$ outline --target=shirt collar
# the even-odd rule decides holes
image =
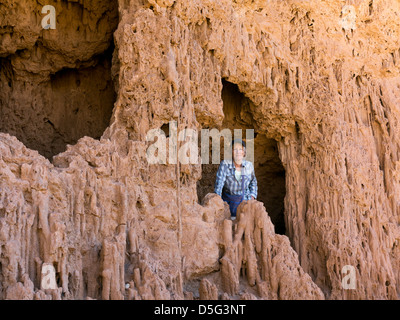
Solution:
[[[234,169],[235,169],[234,161],[233,160],[229,160],[228,163],[229,168]],[[243,160],[241,166],[241,167],[245,167],[246,160]]]

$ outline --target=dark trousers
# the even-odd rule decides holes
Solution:
[[[241,182],[242,188],[242,194],[240,195],[231,195],[225,192],[222,193],[222,199],[229,204],[230,211],[232,216],[236,217],[236,214],[237,208],[244,198],[244,178],[243,176],[241,177],[242,183]]]

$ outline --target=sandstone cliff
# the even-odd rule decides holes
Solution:
[[[400,292],[399,220],[400,214],[400,173],[399,122],[400,2],[393,0],[356,1],[200,0],[48,1],[57,11],[57,29],[43,29],[41,25],[43,1],[27,0],[22,1],[0,0],[0,299],[398,299]],[[177,129],[255,129],[254,156],[260,198],[240,204],[238,220],[230,221],[228,206],[213,192],[216,164],[149,164],[145,153],[153,142],[145,140],[150,129],[165,128],[172,120],[177,122]],[[45,263],[55,266],[57,289],[43,289],[41,272]],[[356,288],[345,288],[346,265],[353,273]]]

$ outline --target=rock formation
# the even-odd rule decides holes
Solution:
[[[42,29],[42,0],[0,1],[0,299],[398,299],[400,292],[400,175],[399,120],[400,4],[393,0],[323,1],[235,0],[205,1],[193,0],[47,1],[56,8],[57,29]],[[171,153],[174,134],[168,124],[175,120],[178,133],[185,129],[255,129],[254,158],[260,197],[240,204],[237,220],[230,220],[228,206],[213,191],[216,164],[180,163],[150,164],[146,155],[154,141],[145,138],[152,128],[166,132],[167,151]],[[54,266],[56,288],[46,288],[44,265]],[[186,143],[178,140],[178,150]]]

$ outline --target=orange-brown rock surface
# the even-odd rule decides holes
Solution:
[[[397,299],[400,294],[400,176],[399,119],[400,3],[394,0],[324,1],[235,0],[49,1],[57,10],[57,29],[44,30],[41,26],[43,1],[0,1],[0,299]],[[149,164],[146,152],[153,141],[145,141],[148,130],[160,128],[168,133],[167,143],[170,147],[173,136],[165,127],[175,120],[179,129],[255,129],[254,158],[260,197],[240,204],[237,220],[230,220],[228,206],[213,192],[216,164]],[[55,268],[56,289],[44,287],[42,269],[49,265]],[[354,288],[345,287],[349,267]]]

